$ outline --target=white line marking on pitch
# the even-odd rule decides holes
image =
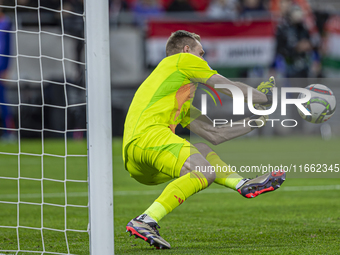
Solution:
[[[317,191],[336,190],[340,190],[340,185],[329,185],[325,186],[292,186],[282,187],[278,190],[286,192],[287,190],[288,192],[293,191]],[[114,194],[116,196],[140,195],[150,195],[159,194],[164,190],[152,190],[148,191],[115,191]],[[201,194],[224,193],[231,193],[236,191],[226,188],[222,188],[224,189],[207,189],[199,193]]]
[[[289,186],[280,188],[279,192],[289,192],[298,191],[302,192],[309,191],[321,191],[336,190],[340,190],[340,185],[327,185],[322,186]],[[114,191],[114,196],[124,196],[155,195],[159,194],[164,190],[147,190],[145,191]],[[225,188],[223,189],[206,189],[199,194],[212,194],[225,193],[229,193],[236,192],[230,189]],[[66,197],[87,197],[89,193],[85,192],[69,192]],[[45,193],[43,198],[54,198],[65,197],[64,193]],[[40,198],[42,194],[38,193],[33,193],[31,194],[21,194],[21,199],[28,198]],[[0,200],[7,199],[17,199],[18,195],[16,194],[0,194]]]

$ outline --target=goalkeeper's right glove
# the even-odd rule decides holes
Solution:
[[[268,101],[264,104],[262,105],[266,106],[270,106],[272,103],[272,90],[274,86],[275,88],[275,79],[272,75],[267,82],[262,82],[257,88],[257,90],[263,93],[267,96]]]

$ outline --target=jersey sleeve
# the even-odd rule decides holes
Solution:
[[[217,71],[211,69],[207,62],[204,60],[192,54],[188,53],[181,53],[178,61],[178,65],[177,66],[179,71],[183,73],[186,77],[186,83],[193,82],[197,82],[206,83],[206,82],[212,75],[217,74]]]
[[[192,105],[191,105],[188,111],[184,117],[181,121],[180,123],[183,128],[184,128],[197,118],[201,115],[201,111],[197,109],[197,108]]]

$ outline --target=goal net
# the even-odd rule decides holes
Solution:
[[[109,50],[104,38],[108,33],[108,20],[106,15],[108,2],[101,0],[74,1],[58,0],[0,0],[0,167],[0,254],[109,254],[113,254],[112,182],[99,183],[112,179],[110,106],[109,74],[107,68],[100,68],[105,64],[109,67],[108,61],[96,47]],[[103,235],[108,236],[101,240],[104,247],[99,250],[99,241]],[[95,20],[95,14],[100,18]],[[98,15],[99,11],[105,14]]]

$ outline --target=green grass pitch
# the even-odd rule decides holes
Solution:
[[[339,254],[340,232],[340,173],[329,173],[321,175],[287,174],[287,179],[281,189],[254,199],[247,199],[234,192],[215,184],[190,198],[160,222],[160,233],[172,246],[171,250],[156,250],[140,239],[134,239],[125,232],[125,226],[129,220],[144,211],[160,193],[166,184],[155,186],[146,186],[138,183],[125,171],[121,157],[121,139],[115,139],[113,152],[115,247],[115,254],[275,254]],[[339,164],[339,139],[325,141],[315,137],[255,139],[244,138],[234,140],[214,148],[222,158],[235,167],[265,164],[278,165],[325,164]],[[17,226],[18,220],[21,226],[29,226],[37,229],[19,228],[21,249],[42,251],[41,227],[57,229],[63,229],[66,223],[68,228],[86,230],[88,213],[86,208],[67,207],[66,220],[64,216],[64,208],[52,205],[65,205],[64,183],[43,180],[45,203],[54,204],[44,206],[43,221],[41,215],[41,206],[20,204],[20,217],[17,219],[17,205],[0,203],[0,225]],[[21,176],[41,179],[41,167],[44,168],[44,178],[65,179],[64,164],[68,169],[66,174],[68,179],[86,180],[86,158],[73,158],[66,161],[62,158],[44,156],[43,165],[40,157],[28,156],[21,156],[20,162]],[[33,180],[20,180],[21,202],[41,203],[41,182]],[[66,253],[65,233],[44,229],[44,243],[46,251]],[[87,185],[67,182],[67,204],[87,205]],[[74,254],[88,254],[88,234],[67,231],[70,252]],[[15,250],[17,246],[16,229],[0,228],[0,254],[15,254],[4,250]],[[0,201],[17,202],[17,180],[0,179]],[[0,155],[0,176],[17,177],[18,156]],[[44,143],[44,148],[47,153],[63,155],[65,151],[64,141],[49,140]],[[21,150],[28,153],[41,153],[41,141],[28,140],[22,141]],[[67,144],[67,151],[71,154],[86,154],[86,142],[73,141]],[[0,152],[18,152],[17,145],[0,144]],[[309,178],[318,176],[327,178]]]

